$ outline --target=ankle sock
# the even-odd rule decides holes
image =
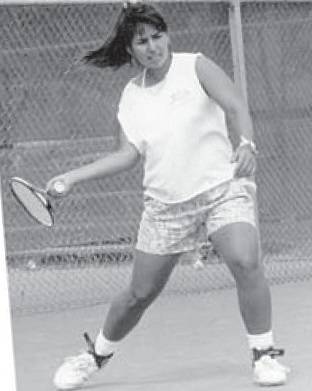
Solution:
[[[272,330],[269,331],[264,333],[258,334],[248,334],[247,337],[249,346],[251,350],[255,349],[260,350],[264,350],[274,346],[273,334]]]
[[[102,330],[101,329],[95,341],[95,350],[96,354],[103,356],[106,356],[111,354],[115,352],[118,342],[119,341],[111,341],[107,339],[104,335]]]

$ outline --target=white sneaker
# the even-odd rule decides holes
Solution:
[[[113,354],[106,356],[100,356],[95,353],[94,344],[90,339],[87,333],[85,333],[84,336],[89,346],[89,350],[80,354],[76,356],[66,358],[63,364],[59,367],[54,376],[53,380],[55,387],[59,390],[71,390],[76,389],[82,386],[90,377],[93,374],[106,365],[109,360]]]
[[[286,383],[287,379],[287,375],[290,371],[290,369],[284,366],[277,361],[274,357],[284,354],[283,350],[279,350],[271,348],[264,351],[253,350],[255,359],[253,365],[254,382],[261,386],[273,386],[282,385]]]

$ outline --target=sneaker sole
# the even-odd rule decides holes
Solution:
[[[261,382],[255,379],[254,382],[257,385],[261,387],[268,387],[281,386],[286,384],[286,380],[285,380],[278,382],[272,383],[274,382]]]

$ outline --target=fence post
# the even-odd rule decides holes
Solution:
[[[5,249],[5,241],[3,219],[2,194],[1,183],[1,175],[0,177],[0,317],[2,341],[1,346],[1,352],[4,356],[0,363],[0,371],[1,375],[0,380],[0,389],[4,389],[8,391],[16,391],[15,368],[15,364],[13,350],[13,340],[11,316],[8,285],[8,270],[6,262]]]
[[[245,63],[244,44],[243,39],[242,24],[241,11],[241,0],[230,0],[229,19],[232,51],[234,72],[234,79],[235,83],[239,88],[248,107],[248,96],[247,83]],[[259,209],[256,194],[252,185],[249,189],[254,199],[255,206],[256,210],[256,223],[258,227],[258,233],[259,241],[261,240],[260,233],[259,224],[260,226],[259,217]],[[261,245],[259,248],[259,256],[261,259]],[[255,178],[253,177],[252,183]]]
[[[248,104],[248,98],[247,85],[245,63],[244,48],[242,27],[241,10],[241,0],[230,0],[229,15],[230,32],[232,51],[234,71],[234,80],[236,84],[239,88],[247,104]]]

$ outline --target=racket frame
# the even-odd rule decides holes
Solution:
[[[54,215],[51,203],[50,202],[47,197],[47,192],[35,186],[22,178],[16,176],[11,178],[10,178],[9,182],[12,194],[17,201],[19,205],[21,205],[30,217],[36,221],[40,224],[47,227],[52,227],[54,224]],[[18,183],[22,185],[30,191],[38,200],[47,211],[49,215],[51,220],[51,224],[46,224],[41,221],[35,215],[31,213],[22,201],[21,201],[14,188],[14,183]]]

